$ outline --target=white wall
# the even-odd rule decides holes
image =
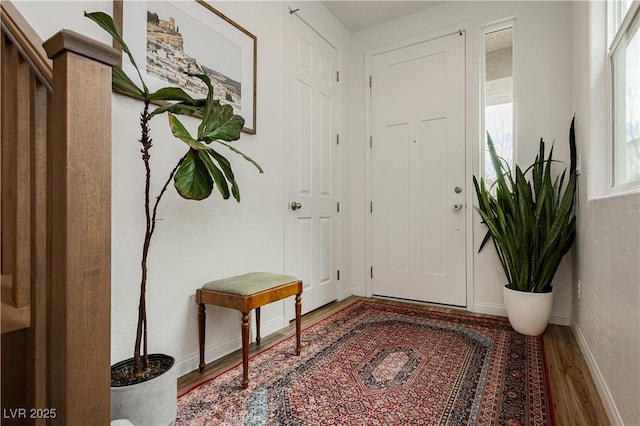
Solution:
[[[259,162],[266,172],[260,176],[254,167],[234,154],[228,153],[243,197],[240,205],[231,200],[223,202],[217,194],[200,203],[181,199],[171,186],[159,207],[159,220],[149,254],[148,311],[150,352],[166,353],[176,357],[180,375],[198,368],[198,353],[195,290],[207,281],[230,275],[260,270],[284,272],[284,216],[287,211],[284,190],[284,53],[283,44],[286,19],[297,19],[289,15],[284,2],[214,2],[213,6],[257,36],[258,43],[257,110],[257,135],[244,134],[235,146]],[[112,108],[113,131],[112,202],[112,292],[111,358],[114,363],[132,356],[137,312],[140,254],[144,231],[143,200],[144,167],[140,158],[138,119],[142,103],[114,94]],[[64,26],[110,44],[111,38],[83,15],[83,10],[112,12],[112,2],[36,2],[16,1],[16,6],[44,41]],[[208,306],[207,337],[207,361],[212,360],[240,347],[240,317],[236,311]],[[185,145],[170,136],[165,117],[152,121],[152,156],[153,190],[157,192],[166,180],[170,171],[185,150]],[[307,21],[329,36],[338,48],[341,63],[348,53],[347,32],[319,2],[299,5]],[[284,326],[283,301],[263,308],[262,329],[265,335]],[[344,285],[346,293],[350,294],[349,285]],[[346,108],[340,107],[344,119]],[[185,119],[193,127],[194,121]]]
[[[607,85],[606,68],[607,52],[604,2],[577,2],[572,4],[573,52],[573,103],[576,110],[576,130],[583,167],[579,181],[577,277],[580,281],[580,299],[574,298],[572,326],[612,423],[625,425],[640,424],[640,194],[635,193],[618,196],[606,196],[607,176]]]
[[[368,51],[390,44],[448,29],[462,28],[467,30],[469,79],[467,91],[469,95],[467,114],[468,143],[472,146],[473,160],[468,169],[467,184],[467,209],[471,204],[471,173],[478,174],[479,122],[479,48],[481,27],[492,22],[515,17],[515,74],[517,162],[528,165],[534,161],[540,136],[549,142],[557,140],[555,158],[568,162],[568,134],[572,113],[570,99],[571,76],[570,47],[570,6],[568,2],[450,2],[356,33],[353,42],[354,53],[350,67],[355,78],[349,92],[351,103],[351,230],[352,236],[351,259],[354,293],[366,296],[369,283],[366,240],[368,213],[368,183],[365,178],[367,142],[365,124],[365,93],[366,87],[365,56]],[[478,312],[504,315],[502,289],[505,279],[492,247],[477,255],[477,249],[486,230],[475,213],[471,233],[473,248],[469,250],[473,272],[473,300],[469,302],[469,309]],[[568,257],[562,264],[554,282],[555,295],[552,322],[568,325],[571,307],[571,263]]]

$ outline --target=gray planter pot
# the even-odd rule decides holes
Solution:
[[[137,426],[150,425],[156,426],[173,425],[176,419],[177,403],[177,372],[173,358],[167,355],[159,354],[153,354],[149,356],[150,362],[159,359],[170,359],[171,367],[164,373],[147,381],[127,386],[111,387],[111,420],[125,419]],[[128,359],[112,366],[112,370],[124,365],[133,364],[133,359]]]

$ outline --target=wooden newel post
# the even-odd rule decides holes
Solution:
[[[47,54],[53,61],[53,88],[49,123],[51,131],[48,142],[48,188],[47,205],[50,239],[48,259],[53,252],[59,260],[50,263],[50,334],[49,381],[48,392],[49,408],[55,408],[57,415],[53,424],[71,425],[108,424],[110,419],[110,376],[111,242],[111,68],[119,58],[119,53],[113,48],[69,30],[62,30],[43,44]]]

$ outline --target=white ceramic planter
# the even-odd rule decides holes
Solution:
[[[553,293],[532,293],[512,290],[504,286],[504,298],[505,306],[510,324],[519,333],[532,336],[537,336],[543,333],[548,323],[551,313],[553,301]]]
[[[125,419],[137,426],[149,425],[158,426],[172,425],[175,423],[177,407],[177,371],[173,358],[166,355],[152,354],[150,358],[159,356],[171,358],[172,364],[171,368],[159,376],[144,382],[133,385],[120,387],[111,387],[111,420]],[[133,360],[122,361],[128,362]]]

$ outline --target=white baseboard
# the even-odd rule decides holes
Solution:
[[[342,294],[339,300],[343,300],[353,295],[353,289],[350,287],[346,288],[343,288],[342,290]]]
[[[552,324],[566,326],[570,326],[571,324],[571,319],[570,314],[566,313],[558,312],[552,312],[550,320],[551,325]]]
[[[268,321],[261,321],[261,335],[263,338],[271,334],[280,330],[288,325],[284,318],[284,314]],[[255,340],[255,328],[252,323],[252,328],[251,341]]]
[[[367,297],[366,290],[365,288],[352,288],[352,295],[362,297]]]
[[[585,338],[578,325],[574,323],[570,326],[576,338],[579,347],[585,359],[597,390],[612,425],[622,425],[623,423],[614,401],[589,346]]]
[[[498,304],[485,303],[479,302],[481,303],[475,303],[473,308],[473,312],[478,313],[498,316],[507,317],[507,314],[504,305]],[[549,323],[559,325],[567,326],[571,325],[570,314],[562,312],[552,312],[550,318]]]
[[[241,347],[240,325],[238,327],[238,336],[221,341],[217,341],[216,344],[210,345],[206,345],[207,339],[205,341],[205,362],[210,362],[234,351]],[[178,360],[176,365],[178,378],[199,368],[199,348],[197,351]]]
[[[503,305],[487,303],[474,303],[472,312],[476,313],[506,317],[507,315]]]
[[[205,340],[205,362],[209,363],[241,348],[240,324],[238,324],[238,335],[223,341],[208,345],[206,343],[208,339]],[[199,350],[176,361],[177,376],[180,377],[199,368]],[[268,321],[261,321],[261,335],[263,338],[282,329],[285,325],[284,320],[284,316],[280,316]],[[250,342],[255,342],[255,325],[252,321],[251,328]]]

